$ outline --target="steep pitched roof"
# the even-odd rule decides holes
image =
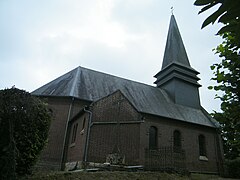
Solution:
[[[178,28],[176,20],[174,16],[175,15],[171,15],[169,28],[168,33],[167,40],[165,48],[164,56],[162,64],[162,68],[154,77],[158,78],[157,79],[154,83],[159,87],[160,87],[165,83],[170,80],[174,78],[177,78],[186,81],[195,85],[196,86],[200,87],[201,85],[196,82],[200,79],[196,76],[200,73],[199,72],[192,68],[189,61],[184,45],[182,39],[181,35]]]
[[[166,45],[164,55],[162,66],[162,69],[173,63],[175,63],[183,65],[183,66],[191,68],[186,51],[177,25],[174,15],[171,15],[170,23],[169,28]]]
[[[165,117],[191,123],[198,124],[211,127],[216,127],[213,121],[206,115],[202,109],[196,109],[175,104],[171,100],[166,92],[162,89],[148,85],[133,81],[114,76],[96,71],[88,69],[81,67],[77,67],[77,68],[63,75],[47,84],[32,92],[33,95],[42,96],[70,96],[85,100],[94,101],[98,100],[112,93],[117,90],[121,91],[135,107],[139,112]]]

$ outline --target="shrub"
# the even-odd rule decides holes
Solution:
[[[236,178],[240,178],[240,157],[237,158],[233,160],[226,160],[226,167],[227,173],[227,177]]]
[[[46,104],[26,91],[15,88],[0,90],[0,158],[0,179],[15,179],[17,174],[18,176],[22,176],[26,174],[30,174],[33,166],[36,162],[47,140],[51,117]]]

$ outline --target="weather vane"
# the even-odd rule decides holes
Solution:
[[[172,5],[171,10],[172,15],[173,15],[173,11],[174,9]]]

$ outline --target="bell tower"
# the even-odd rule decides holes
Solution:
[[[170,23],[168,33],[166,45],[162,65],[162,69],[154,77],[158,79],[154,83],[160,88],[166,90],[175,103],[178,104],[195,108],[200,108],[200,103],[199,90],[198,88],[202,86],[198,82],[199,78],[197,76],[199,72],[192,68],[189,61],[178,27],[175,19],[174,15],[171,15]]]

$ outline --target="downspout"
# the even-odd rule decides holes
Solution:
[[[88,113],[89,114],[88,127],[87,132],[85,145],[84,152],[84,159],[83,159],[85,164],[86,164],[88,156],[89,141],[90,135],[90,130],[92,123],[92,112],[86,109],[86,107],[84,107],[84,111]]]
[[[65,165],[64,164],[65,156],[66,150],[65,152],[67,140],[68,128],[69,123],[71,116],[72,108],[74,100],[74,97],[72,97],[72,100],[70,104],[68,112],[67,121],[65,127],[64,139],[62,148],[61,161],[61,170],[64,170]]]

